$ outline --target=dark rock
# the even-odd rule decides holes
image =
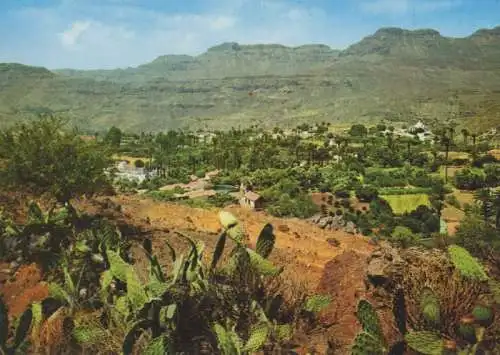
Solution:
[[[339,247],[340,246],[340,242],[335,238],[328,238],[326,241],[331,245],[335,247]]]

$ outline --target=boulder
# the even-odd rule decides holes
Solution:
[[[345,226],[344,229],[346,233],[352,234],[356,234],[356,228],[355,224],[352,221],[348,221]]]
[[[329,224],[329,220],[326,218],[321,218],[319,222],[318,221],[318,226],[323,229],[325,229]]]
[[[384,287],[394,283],[396,281],[402,277],[404,262],[405,262],[398,249],[394,248],[387,243],[383,242],[381,246],[372,253],[368,259],[367,270],[367,278],[370,283],[376,287],[380,286]]]

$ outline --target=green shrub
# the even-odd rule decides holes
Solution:
[[[460,189],[467,190],[474,190],[485,187],[486,180],[486,176],[483,170],[467,168],[457,172],[454,177],[454,182],[456,187]]]
[[[378,197],[378,191],[375,187],[366,185],[365,186],[358,188],[355,192],[357,197],[359,201],[364,202],[370,202]]]
[[[91,195],[110,188],[110,181],[105,170],[110,167],[112,163],[110,150],[95,143],[88,143],[81,140],[76,133],[67,130],[63,120],[52,117],[42,117],[41,119],[19,124],[14,127],[0,132],[0,153],[6,160],[6,167],[3,178],[3,185],[27,189],[38,194],[48,193],[61,202],[68,202],[71,198],[83,195]]]
[[[391,241],[399,245],[404,248],[406,248],[410,246],[415,243],[415,242],[418,238],[416,236],[409,228],[401,226],[396,226],[394,230],[391,235]]]
[[[145,162],[143,160],[139,159],[138,159],[136,160],[135,160],[134,164],[136,168],[144,168],[145,166]]]

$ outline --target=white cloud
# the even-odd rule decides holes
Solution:
[[[365,1],[361,2],[360,7],[364,12],[370,13],[376,15],[400,15],[407,14],[411,12],[431,12],[448,9],[458,6],[461,2],[458,0],[372,0],[370,1]]]
[[[345,21],[332,15],[327,15],[325,11],[307,4],[290,3],[282,0],[207,0],[206,8],[188,12],[163,12],[139,6],[139,0],[105,0],[101,2],[94,0],[64,0],[55,8],[22,8],[13,18],[20,28],[29,29],[29,36],[19,38],[14,46],[9,46],[7,51],[0,50],[0,60],[13,61],[46,66],[50,68],[109,68],[135,66],[146,63],[161,55],[170,54],[200,54],[210,47],[224,42],[235,41],[243,44],[260,43],[278,43],[291,46],[312,43],[323,43],[336,48],[343,48],[372,30],[362,25],[355,24],[347,32]]]
[[[232,27],[236,24],[236,20],[234,17],[228,16],[217,16],[209,21],[210,25],[210,28],[216,30],[221,30],[228,29]]]
[[[69,47],[73,47],[84,32],[88,30],[91,24],[91,21],[77,21],[71,24],[70,28],[59,34],[61,42],[65,46]]]

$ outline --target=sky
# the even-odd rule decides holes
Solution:
[[[446,36],[464,37],[481,28],[491,28],[500,25],[500,0],[0,0],[0,62],[15,62],[46,67],[50,69],[65,68],[86,69],[132,67],[149,62],[161,55],[170,54],[198,55],[212,46],[225,42],[237,42],[241,44],[264,43],[278,43],[291,46],[313,43],[325,44],[337,49],[343,49],[382,27],[421,28],[434,28]]]

